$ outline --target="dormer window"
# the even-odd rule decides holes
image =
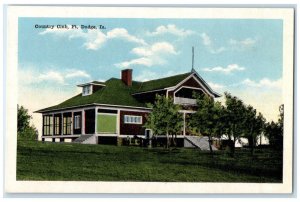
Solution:
[[[91,82],[77,85],[78,87],[82,87],[82,96],[86,96],[91,95],[91,94],[96,92],[100,89],[104,87],[105,87],[105,83],[103,82],[95,81],[93,81]]]
[[[85,96],[93,94],[92,93],[92,86],[90,85],[85,85],[87,86],[83,86],[82,95]]]

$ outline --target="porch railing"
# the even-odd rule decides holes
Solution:
[[[179,97],[175,97],[174,99],[174,103],[176,104],[187,105],[196,105],[196,99],[187,98]]]

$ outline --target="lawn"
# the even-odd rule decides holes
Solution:
[[[235,158],[230,157],[225,151],[217,151],[213,157],[208,153],[194,149],[181,148],[168,150],[161,148],[154,148],[150,149],[138,147],[117,146],[103,145],[87,145],[64,143],[52,143],[28,141],[18,141],[17,158],[17,180],[52,180],[75,181],[160,181],[165,182],[169,181],[182,182],[282,182],[282,152],[268,149],[256,150],[254,157],[251,157],[249,151],[245,149],[237,150]]]

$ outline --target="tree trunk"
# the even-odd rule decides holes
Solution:
[[[252,157],[254,155],[254,151],[255,141],[253,135],[252,136],[252,140],[251,153]]]
[[[208,138],[209,138],[209,145],[210,153],[213,154],[212,146],[212,142],[210,134]]]
[[[250,138],[248,138],[252,141],[249,142],[249,144],[251,148],[251,154],[253,157],[254,153],[254,143],[255,145],[254,138],[253,129],[253,125],[251,125],[251,131],[250,129],[251,134],[250,132]]]
[[[236,136],[233,136],[233,141],[231,147],[232,145],[232,157],[236,156],[235,155],[235,148]]]
[[[176,147],[176,132],[174,135],[172,132],[172,146]]]
[[[167,130],[166,137],[166,148],[169,148],[169,132]]]
[[[232,158],[233,156],[234,158],[235,148],[235,138],[234,134],[235,130],[234,131],[234,126],[231,126],[231,129],[229,137],[230,141],[229,144]],[[233,141],[232,139],[233,136]]]
[[[262,132],[260,135],[260,147],[262,144]]]

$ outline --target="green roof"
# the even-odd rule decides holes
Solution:
[[[106,86],[98,90],[92,94],[87,96],[82,96],[81,93],[57,105],[47,108],[36,111],[38,112],[49,111],[61,109],[71,107],[86,105],[91,105],[95,103],[99,104],[120,105],[140,107],[146,107],[145,103],[138,102],[131,94],[140,86],[140,83],[134,81],[131,87],[126,86],[120,79],[112,78],[105,82]]]
[[[134,93],[138,93],[143,92],[150,91],[167,88],[168,87],[174,86],[183,80],[192,73],[189,73],[191,72],[187,73],[186,73],[173,76],[163,78],[159,79],[142,82],[140,86]]]
[[[103,83],[104,82],[98,82],[106,85],[92,94],[87,96],[82,96],[81,93],[57,105],[39,110],[36,112],[43,112],[57,110],[65,108],[70,108],[85,105],[102,104],[113,105],[117,105],[137,107],[146,107],[146,103],[142,103],[137,100],[132,94],[140,92],[151,91],[161,89],[168,87],[174,86],[191,74],[192,73],[184,73],[186,74],[181,74],[173,76],[150,81],[142,82],[133,81],[131,86],[126,86],[121,79],[112,78]],[[92,82],[95,83],[95,81]]]

